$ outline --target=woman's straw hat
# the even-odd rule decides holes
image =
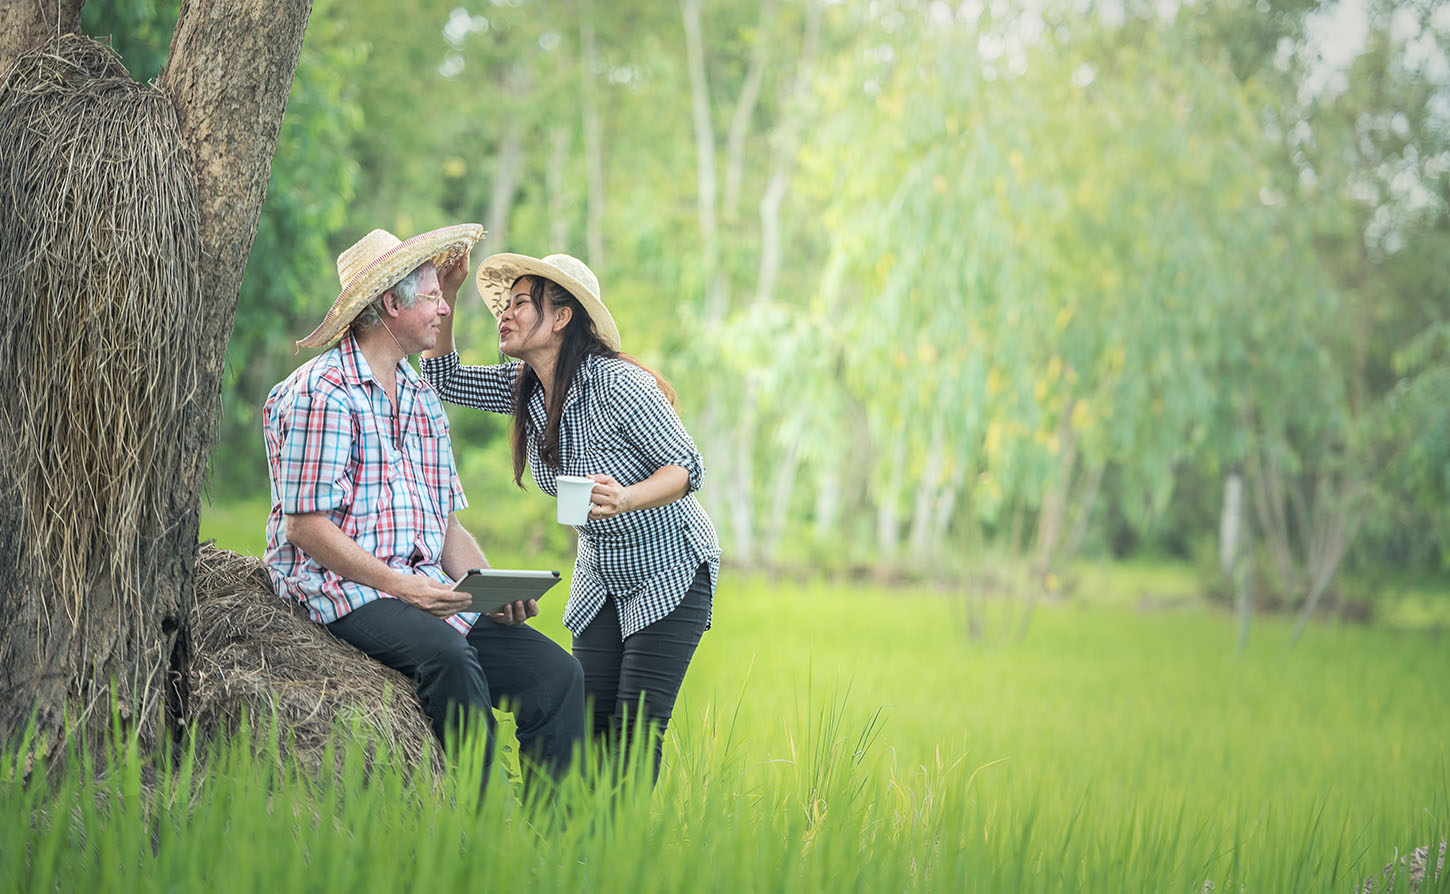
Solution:
[[[396,284],[416,268],[430,260],[441,270],[456,260],[485,235],[483,227],[477,224],[460,224],[431,231],[403,241],[385,230],[376,228],[337,257],[337,268],[342,291],[320,325],[310,334],[296,343],[300,346],[311,348],[327,346],[341,336],[359,313],[379,295]]]
[[[485,258],[475,275],[481,297],[497,320],[507,305],[510,290],[517,279],[525,275],[539,276],[551,280],[566,289],[585,309],[604,343],[613,351],[622,350],[619,332],[611,315],[601,299],[597,277],[583,261],[566,254],[552,254],[540,259],[514,253],[501,253]]]

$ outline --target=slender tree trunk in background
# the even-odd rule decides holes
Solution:
[[[754,454],[756,430],[754,413],[748,409],[737,419],[729,442],[731,451],[728,500],[730,507],[729,517],[733,536],[733,553],[736,559],[747,565],[754,562],[756,555],[754,488],[755,473]],[[748,407],[753,407],[758,396],[747,392]]]
[[[718,192],[716,174],[715,134],[710,112],[710,90],[706,72],[699,0],[682,0],[681,6],[697,162],[697,213],[701,242],[701,277],[704,284],[704,316],[707,327],[717,326],[727,314],[724,277],[721,272],[717,214]],[[725,390],[712,380],[704,401],[704,410],[701,420],[701,435],[707,462],[713,457],[718,466],[724,456],[725,492],[706,490],[703,495],[707,508],[719,524],[735,538],[753,523],[752,518],[735,519],[741,503],[749,501],[732,492],[741,479],[736,470],[737,448],[723,421]],[[749,562],[749,556],[740,554],[742,544],[737,540],[729,546],[741,561]],[[741,405],[736,412],[753,413],[754,408]]]
[[[1225,476],[1220,525],[1219,556],[1220,571],[1227,577],[1231,577],[1240,554],[1240,544],[1243,516],[1243,474],[1238,468],[1234,468]]]
[[[716,323],[724,319],[729,309],[725,306],[720,275],[720,252],[717,217],[718,192],[716,166],[715,133],[711,117],[710,91],[706,71],[699,0],[683,0],[682,7],[691,95],[692,118],[697,154],[697,208],[702,246],[702,277],[706,285],[705,314],[707,323]]]
[[[1237,650],[1242,653],[1247,647],[1252,621],[1251,529],[1246,523],[1246,507],[1244,503],[1244,477],[1240,469],[1234,468],[1225,478],[1220,527],[1220,569],[1233,588],[1235,609],[1238,621]]]
[[[13,579],[5,566],[20,556],[23,543],[11,541],[10,499],[0,506],[0,597],[8,623],[0,641],[0,693],[0,740],[14,735],[35,710],[43,755],[55,755],[64,742],[66,710],[107,713],[109,706],[83,694],[104,691],[112,680],[123,711],[134,719],[133,732],[149,747],[160,738],[154,706],[165,700],[173,717],[183,714],[188,635],[184,627],[193,598],[192,581],[204,471],[215,434],[222,370],[242,277],[256,229],[278,135],[311,6],[310,0],[186,0],[181,7],[166,69],[157,81],[170,98],[192,163],[204,263],[200,270],[200,338],[195,353],[194,390],[181,397],[181,430],[164,434],[181,442],[182,463],[156,482],[169,509],[170,525],[146,546],[159,559],[139,585],[142,617],[126,616],[97,555],[84,588],[85,624],[42,616],[36,598],[43,581]],[[56,3],[24,3],[7,9],[0,32],[6,67],[22,47],[18,35],[52,32]],[[77,23],[80,2],[60,4],[63,22]],[[187,357],[157,356],[154,364],[187,363]],[[55,636],[42,643],[37,637],[46,628]],[[145,375],[147,371],[117,371],[117,375]]]
[[[1077,556],[1087,532],[1091,517],[1106,469],[1106,462],[1100,460],[1093,463],[1079,483],[1076,494],[1072,499],[1071,511],[1072,523],[1059,555],[1059,562],[1068,560]]]
[[[839,524],[842,488],[842,463],[837,452],[827,451],[821,462],[815,465],[815,478],[817,486],[812,514],[814,535],[818,544],[829,539],[834,542],[844,539],[840,537]]]
[[[802,451],[799,439],[789,444],[783,457],[779,459],[774,469],[770,508],[766,525],[762,558],[769,562],[778,555],[779,547],[786,533]]]
[[[1272,560],[1280,590],[1286,594],[1299,590],[1299,576],[1293,554],[1292,536],[1289,526],[1281,479],[1272,458],[1261,456],[1257,450],[1250,450],[1246,467],[1247,481],[1250,486],[1251,500],[1267,550]]]
[[[582,86],[584,149],[588,190],[586,229],[587,263],[598,273],[605,263],[603,239],[605,204],[605,174],[603,156],[603,142],[597,86],[597,69],[599,62],[596,38],[593,0],[582,0],[581,16]]]
[[[1026,585],[1026,603],[1014,638],[1019,640],[1026,636],[1038,599],[1048,588],[1049,576],[1059,561],[1069,494],[1077,463],[1077,438],[1071,427],[1072,400],[1064,402],[1058,425],[1059,463],[1056,475],[1045,492],[1038,516],[1035,554],[1030,571],[1030,578]]]
[[[564,186],[564,173],[567,162],[569,133],[565,127],[555,126],[549,130],[550,162],[546,171],[546,184],[549,227],[549,249],[551,253],[569,252],[567,209],[568,204]]]
[[[886,490],[877,496],[876,531],[877,548],[883,565],[889,565],[896,557],[900,541],[900,515],[898,504],[903,487],[907,457],[907,425],[903,423],[894,440]]]
[[[1316,490],[1316,524],[1313,539],[1314,545],[1307,561],[1308,576],[1312,583],[1290,635],[1289,646],[1296,644],[1325,593],[1333,581],[1344,556],[1357,533],[1360,522],[1359,508],[1361,491],[1352,483],[1336,483],[1323,474]]]
[[[924,468],[917,485],[911,524],[907,538],[911,555],[918,559],[927,557],[931,543],[933,510],[941,498],[945,445],[944,433],[939,425],[933,428],[928,445]]]
[[[486,221],[490,252],[507,251],[508,223],[522,172],[523,159],[522,131],[518,128],[505,128],[501,136]]]
[[[798,110],[792,108],[802,103],[809,90],[811,69],[819,42],[822,5],[816,0],[807,0],[805,31],[795,77],[784,104],[783,126],[776,132],[772,151],[771,174],[759,207],[761,226],[761,247],[756,290],[756,301],[771,300],[781,261],[781,208],[793,174],[795,158],[799,150],[801,123]]]
[[[1045,493],[1039,510],[1032,573],[1039,582],[1056,566],[1063,537],[1069,494],[1077,463],[1077,441],[1070,425],[1071,401],[1067,401],[1061,414],[1057,434],[1059,449],[1059,466]]]
[[[769,42],[766,38],[773,30],[779,0],[762,0],[756,38],[744,82],[733,113],[727,139],[725,179],[723,199],[724,217],[729,224],[737,221],[743,177],[746,138],[762,85],[769,56]]]

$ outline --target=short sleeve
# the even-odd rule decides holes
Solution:
[[[613,388],[617,414],[621,421],[623,434],[633,447],[657,469],[666,465],[679,465],[689,473],[689,492],[697,491],[702,484],[705,468],[702,458],[675,410],[648,372],[632,365]]]
[[[284,514],[299,514],[337,509],[352,504],[353,486],[347,471],[354,438],[352,415],[341,401],[324,393],[310,392],[297,395],[285,420],[286,429],[281,445],[277,483],[281,509]]]

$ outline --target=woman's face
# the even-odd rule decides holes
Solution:
[[[511,288],[508,302],[498,320],[498,329],[501,351],[510,356],[522,359],[542,348],[547,348],[557,343],[559,336],[554,326],[543,324],[544,319],[552,320],[555,315],[547,309],[534,306],[531,298],[532,278],[524,277],[515,282]]]

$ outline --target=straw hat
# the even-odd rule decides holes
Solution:
[[[585,309],[604,343],[613,351],[621,350],[620,335],[614,320],[602,301],[597,277],[581,260],[566,254],[552,254],[540,259],[514,253],[501,253],[485,258],[475,276],[481,297],[497,320],[506,306],[512,285],[521,276],[532,275],[549,279],[566,289]]]
[[[337,257],[337,268],[342,291],[319,326],[310,334],[297,342],[300,347],[326,347],[341,336],[359,313],[379,295],[396,284],[424,262],[431,260],[440,270],[452,263],[484,236],[483,226],[476,224],[460,224],[430,231],[404,241],[382,229],[376,228]]]

